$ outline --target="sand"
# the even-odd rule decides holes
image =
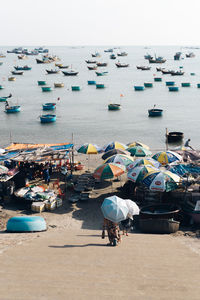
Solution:
[[[162,299],[199,299],[200,289],[199,285],[200,271],[200,248],[199,240],[181,232],[173,235],[157,235],[143,234],[136,232],[130,233],[128,237],[123,237],[122,243],[116,247],[106,247],[107,239],[101,239],[102,215],[100,209],[100,205],[105,196],[115,194],[122,183],[118,181],[111,186],[100,185],[98,189],[94,191],[89,202],[72,204],[67,200],[70,192],[67,193],[63,206],[52,212],[45,212],[41,214],[46,220],[49,229],[45,232],[22,234],[11,234],[0,231],[0,300],[48,299],[52,300],[69,299],[137,299],[153,300]],[[24,211],[10,209],[3,210],[5,221],[8,216],[24,214]],[[90,158],[91,167],[96,166],[96,158]]]

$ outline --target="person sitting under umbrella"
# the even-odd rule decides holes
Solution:
[[[110,246],[116,246],[121,242],[121,238],[120,231],[118,223],[115,223],[105,218],[104,218],[102,234],[102,237],[104,240],[105,236],[105,230],[107,230],[109,242],[107,245]]]

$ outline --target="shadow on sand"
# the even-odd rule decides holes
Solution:
[[[54,248],[77,248],[82,247],[80,248],[85,247],[91,247],[95,246],[96,247],[101,246],[103,247],[108,245],[105,244],[89,243],[88,244],[78,245],[65,245],[61,246],[51,245],[47,247]]]

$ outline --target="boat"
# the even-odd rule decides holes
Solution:
[[[88,85],[96,85],[96,81],[92,80],[89,80],[88,83]]]
[[[108,53],[113,52],[113,49],[111,48],[109,49],[103,51],[106,52],[110,52]]]
[[[105,88],[105,85],[101,83],[99,84],[96,83],[96,89],[100,89]]]
[[[153,87],[153,83],[149,82],[145,82],[144,85],[145,88],[149,88]]]
[[[49,74],[57,74],[61,71],[55,69],[53,70],[54,69],[48,70],[46,68],[46,72]]]
[[[54,87],[57,88],[59,88],[64,87],[64,83],[54,83]]]
[[[195,54],[193,52],[189,52],[191,53],[186,54],[186,58],[191,58],[195,57]]]
[[[42,105],[44,111],[49,110],[54,110],[56,107],[56,103],[46,103]]]
[[[200,88],[200,83],[197,83],[197,88]]]
[[[155,108],[155,104],[153,109],[149,109],[148,112],[149,117],[155,117],[162,116],[163,111],[164,110]]]
[[[170,70],[167,70],[163,69],[161,70],[162,74],[167,75],[165,74],[170,74],[175,71]]]
[[[139,224],[140,230],[144,233],[151,233],[164,234],[168,234],[177,232],[179,229],[180,222],[172,219],[153,219],[147,218],[149,219],[141,219],[139,220]]]
[[[41,115],[40,118],[40,122],[43,123],[51,123],[56,121],[56,115],[54,114],[47,114],[45,115]]]
[[[123,63],[117,62],[119,63],[115,63],[115,64],[118,68],[129,67],[129,64]]]
[[[47,226],[45,221],[43,217],[37,216],[14,216],[16,217],[11,217],[8,221],[6,226],[7,232],[38,232],[45,231],[47,230]]]
[[[96,65],[94,66],[87,66],[89,70],[97,70],[97,66]]]
[[[30,67],[26,65],[26,66],[21,67],[19,66],[14,66],[15,70],[18,71],[25,71],[30,70],[33,68],[31,67]]]
[[[104,67],[108,65],[109,64],[105,63],[98,62],[95,64],[99,67]]]
[[[58,68],[61,69],[66,69],[70,67],[67,65],[58,65]]]
[[[24,72],[22,71],[12,71],[10,72],[14,75],[23,75]]]
[[[190,87],[192,85],[188,82],[185,82],[180,84],[182,85],[180,86],[185,87]]]
[[[140,219],[177,219],[177,217],[180,211],[180,207],[178,205],[169,203],[164,203],[166,204],[159,204],[149,205],[145,206],[140,209]]]
[[[144,70],[150,70],[152,68],[148,66],[137,66],[136,65],[137,69]]]
[[[90,60],[86,60],[84,61],[88,64],[96,64],[97,62],[98,61]]]
[[[37,65],[38,64],[50,63],[51,61],[47,59],[40,59],[36,58]]]
[[[18,59],[22,59],[20,60],[25,59],[28,57],[24,54],[20,54],[22,55],[18,55]]]
[[[182,71],[171,71],[171,75],[174,76],[179,76],[184,75],[184,72]]]
[[[4,86],[0,85],[0,90],[5,88],[4,87]]]
[[[71,86],[72,91],[80,91],[81,90],[80,86]]]
[[[190,73],[191,76],[195,76],[196,74],[193,72]]]
[[[178,142],[182,141],[184,137],[184,133],[182,132],[170,132],[166,131],[166,138],[169,143]]]
[[[2,53],[0,53],[0,58],[5,58],[7,56]]]
[[[175,84],[175,82],[173,81],[166,81],[166,86],[174,86]]]
[[[175,86],[169,86],[168,88],[170,92],[178,92],[179,91],[179,87]]]
[[[180,60],[181,56],[182,53],[180,52],[176,52],[174,56],[174,60]]]
[[[102,72],[95,72],[97,76],[103,76],[108,74],[108,72],[106,71]]]
[[[52,88],[49,86],[43,86],[41,87],[43,92],[48,92],[52,91]]]
[[[3,65],[3,62],[0,62],[0,66]]]
[[[144,86],[134,86],[135,91],[143,91],[144,90]]]
[[[110,103],[112,104],[108,104],[108,110],[120,110],[121,109],[121,105],[120,104],[116,104]]]
[[[101,56],[99,52],[95,52],[97,53],[91,54],[93,58],[94,57],[100,57]]]
[[[110,57],[110,59],[116,59],[116,55],[115,54],[111,54]]]
[[[161,82],[162,80],[162,78],[160,77],[154,77],[154,81],[157,82]]]
[[[156,67],[156,71],[159,72],[160,72],[166,68]]]
[[[153,59],[153,56],[147,53],[145,56],[144,54],[144,58],[148,60],[151,59]]]
[[[13,106],[6,105],[5,108],[5,112],[8,113],[16,113],[21,111],[21,106],[17,105]]]
[[[8,99],[12,97],[12,94],[11,94],[8,96],[0,97],[0,102],[6,102],[7,100]]]
[[[12,77],[8,77],[8,81],[16,81],[16,77],[10,76]]]
[[[118,55],[116,56],[127,56],[129,54],[125,52],[121,52],[116,54]]]
[[[62,71],[62,73],[66,76],[74,76],[78,75],[79,72],[71,70],[67,71]]]
[[[166,58],[165,60],[164,58],[160,56],[161,57],[156,57],[155,55],[155,58],[151,58],[147,59],[149,60],[149,63],[165,63],[166,62]]]
[[[40,81],[38,81],[38,85],[41,86],[42,85],[46,85],[46,81],[42,80]]]

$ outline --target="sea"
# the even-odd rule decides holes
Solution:
[[[184,140],[191,138],[191,144],[194,148],[199,149],[200,113],[200,88],[197,88],[197,83],[200,83],[200,48],[196,47],[164,46],[79,46],[75,47],[69,46],[55,46],[47,47],[50,55],[57,55],[60,59],[60,63],[80,72],[77,76],[64,76],[62,72],[58,74],[47,74],[46,69],[55,69],[55,63],[47,64],[36,64],[36,58],[41,58],[42,55],[30,56],[25,60],[19,60],[16,54],[5,53],[14,48],[10,46],[1,46],[0,51],[7,56],[0,59],[4,63],[0,67],[0,84],[5,87],[0,92],[0,96],[7,96],[13,94],[8,103],[21,105],[21,112],[14,114],[5,114],[4,109],[5,103],[0,103],[0,148],[12,142],[31,143],[53,143],[72,142],[76,145],[87,143],[94,143],[101,147],[112,141],[117,141],[125,144],[136,141],[146,144],[153,150],[162,150],[166,148],[165,139],[166,128],[170,131],[180,131],[184,133]],[[57,119],[55,123],[47,124],[40,124],[40,115],[44,114],[41,105],[47,102],[57,102],[56,111]],[[147,53],[158,56],[163,56],[167,62],[163,64],[150,64],[152,70],[146,71],[137,70],[136,65],[148,66],[149,62],[143,58]],[[94,70],[88,70],[86,61],[91,59],[108,63],[107,67],[99,67],[98,71],[107,71],[107,76],[97,76]],[[23,66],[25,65],[32,66],[32,71],[24,71],[24,76],[16,76],[16,82],[8,81],[8,77],[12,76],[11,72],[15,66]],[[155,70],[157,66],[175,70],[183,70],[186,74],[179,76],[163,75]],[[157,108],[163,109],[163,117],[148,118],[148,112],[155,104]],[[125,51],[129,55],[122,57],[118,56],[114,61],[109,58],[111,53],[103,51],[113,47],[115,54]],[[36,83],[40,80],[44,80],[54,89],[50,92],[42,92],[41,87]],[[147,88],[143,91],[134,91],[134,85],[143,85],[145,82],[153,82],[153,88]],[[175,81],[176,85],[180,87],[178,92],[169,92],[165,81]],[[117,111],[108,111],[108,103],[121,103],[121,109]],[[105,89],[96,89],[96,85],[88,85],[88,79],[105,84]],[[117,68],[115,62],[129,63],[129,68]],[[182,51],[181,60],[174,61],[174,53]],[[64,88],[54,88],[54,83],[64,82]],[[70,86],[77,85],[81,87],[81,91],[72,91]],[[190,82],[192,87],[181,87],[181,82]],[[92,59],[91,53],[99,52],[102,56]],[[196,56],[192,58],[186,58],[186,53],[193,52]],[[162,77],[162,82],[154,82],[155,76]],[[22,46],[31,50],[36,47]],[[178,145],[172,145],[172,149],[178,147]]]

